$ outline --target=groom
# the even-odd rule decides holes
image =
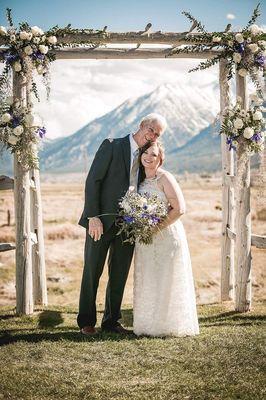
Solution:
[[[133,254],[134,245],[122,242],[121,235],[117,235],[118,229],[115,223],[116,214],[118,210],[118,202],[126,192],[130,185],[137,187],[140,176],[138,172],[139,162],[139,148],[143,147],[147,142],[154,142],[159,138],[166,128],[166,119],[160,115],[153,113],[143,118],[136,133],[117,139],[105,139],[97,151],[86,180],[84,209],[79,224],[87,229],[84,256],[84,267],[80,293],[79,310],[77,321],[82,333],[86,335],[92,335],[96,333],[95,327],[96,321],[96,298],[99,281],[102,274],[108,250],[109,250],[108,268],[109,272],[109,279],[106,291],[105,309],[101,326],[103,331],[125,334],[132,333],[121,326],[118,321],[121,317],[120,309],[124,290]]]

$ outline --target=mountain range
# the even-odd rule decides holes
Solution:
[[[140,120],[146,115],[152,112],[160,113],[166,118],[168,125],[166,132],[161,136],[166,152],[166,160],[165,167],[175,173],[192,172],[214,172],[221,169],[221,161],[219,127],[213,124],[219,110],[219,86],[215,84],[204,84],[192,87],[187,84],[181,82],[177,84],[165,84],[161,85],[151,92],[137,98],[127,100],[110,112],[90,122],[70,136],[52,140],[46,139],[40,152],[40,166],[42,171],[55,173],[76,172],[87,170],[100,143],[107,137],[115,138],[124,136],[137,130]],[[10,156],[5,152],[2,156],[0,174],[12,174],[12,164]]]

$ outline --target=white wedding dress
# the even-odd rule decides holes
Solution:
[[[137,242],[135,249],[134,282],[133,305],[133,330],[136,335],[163,336],[180,336],[195,335],[199,333],[195,294],[190,255],[185,232],[182,222],[178,220],[164,229],[153,237],[153,243],[150,245],[144,245]],[[146,179],[140,186],[139,190],[140,194],[146,192],[158,195],[158,197],[169,204],[163,191],[158,187],[157,178]]]

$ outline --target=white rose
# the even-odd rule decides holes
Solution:
[[[42,54],[47,54],[48,50],[48,46],[43,45],[39,45],[39,49]]]
[[[23,40],[27,40],[28,38],[28,32],[24,31],[21,31],[19,34],[20,39]]]
[[[233,55],[233,59],[235,63],[240,63],[242,56],[241,58],[241,54],[237,53],[234,53]]]
[[[36,44],[38,44],[40,42],[40,38],[38,37],[34,37],[33,39],[33,43]]]
[[[5,27],[4,26],[0,26],[0,35],[4,35],[3,36],[7,35],[7,31]]]
[[[147,205],[147,200],[143,198],[140,198],[139,201],[139,205],[142,207],[146,205]]]
[[[254,24],[249,27],[249,31],[250,31],[252,35],[256,35],[260,33],[261,31],[261,30],[258,25]]]
[[[25,125],[28,127],[31,127],[33,125],[34,117],[32,114],[27,114],[24,118]]]
[[[8,96],[6,100],[6,102],[8,105],[12,105],[13,103],[13,96]]]
[[[237,33],[235,36],[235,40],[239,43],[243,43],[244,42],[244,38],[242,34],[241,33]]]
[[[242,68],[238,70],[238,74],[242,77],[246,77],[248,73],[248,71],[246,69]]]
[[[31,46],[29,45],[28,45],[23,49],[25,53],[25,54],[30,55],[33,53],[33,50]]]
[[[243,126],[243,122],[240,118],[236,118],[236,120],[234,122],[234,127],[237,129],[241,129]]]
[[[253,115],[253,119],[257,121],[262,119],[263,117],[262,112],[257,110]]]
[[[156,208],[158,206],[154,205],[148,205],[147,208],[147,212],[153,212]]]
[[[252,53],[256,53],[259,49],[259,46],[255,43],[251,43],[253,44],[249,44],[248,46]]]
[[[56,36],[49,36],[47,39],[50,44],[55,45],[57,43],[57,39]]]
[[[41,36],[43,33],[42,29],[37,26],[33,26],[32,28],[31,26],[31,31],[34,37],[35,36]]]
[[[12,144],[10,145],[15,145],[19,139],[18,137],[12,134],[13,135],[10,135],[8,139],[8,143]]]
[[[41,38],[41,39],[44,43],[46,39],[46,36],[44,34]]]
[[[8,113],[4,113],[2,116],[1,121],[4,123],[8,123],[11,119],[11,115]]]
[[[244,130],[243,136],[247,139],[249,139],[253,136],[254,132],[254,130],[252,128],[248,127],[247,126]]]
[[[43,66],[42,65],[38,65],[36,69],[37,69],[38,74],[40,74],[40,75],[44,73],[45,70]]]
[[[27,35],[28,35],[27,39],[30,40],[31,40],[33,36],[31,32],[28,32]]]
[[[215,43],[219,43],[221,41],[221,37],[215,36],[212,38],[212,41]]]
[[[23,133],[24,129],[22,125],[19,125],[13,129],[13,134],[17,136],[21,135]]]
[[[20,72],[22,69],[21,63],[17,61],[16,61],[13,66],[14,66],[14,70],[17,72]]]
[[[25,116],[24,120],[27,127],[36,126],[40,126],[42,123],[41,119],[38,115],[29,113]]]

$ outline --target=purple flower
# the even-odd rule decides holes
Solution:
[[[229,146],[229,151],[232,149],[236,151],[236,147],[232,144],[234,143],[232,143],[235,138],[236,137],[227,137],[226,142]]]
[[[257,55],[255,59],[255,62],[262,67],[264,66],[265,61],[265,57],[261,54],[262,55]]]
[[[4,58],[7,63],[10,64],[18,60],[19,60],[19,58],[18,54],[12,54],[10,51],[6,51],[4,54]]]
[[[239,43],[234,45],[235,51],[241,54],[243,54],[244,50],[245,52],[245,47],[243,43]]]
[[[31,56],[33,59],[43,60],[45,57],[44,53],[43,55],[38,49],[37,51],[33,52]]]
[[[46,128],[44,127],[40,127],[42,128],[38,128],[37,132],[39,135],[39,136],[41,139],[45,136],[46,132]]]
[[[260,141],[262,137],[260,133],[256,132],[258,133],[255,133],[251,138],[251,140],[256,142],[256,143]]]
[[[19,124],[20,126],[20,119],[21,118],[17,117],[14,116],[12,120],[12,127],[14,128],[18,126]]]
[[[160,220],[160,218],[155,216],[151,216],[151,218],[153,222],[154,223],[158,223]]]
[[[132,223],[134,220],[134,218],[130,216],[123,216],[123,220],[127,223]]]

